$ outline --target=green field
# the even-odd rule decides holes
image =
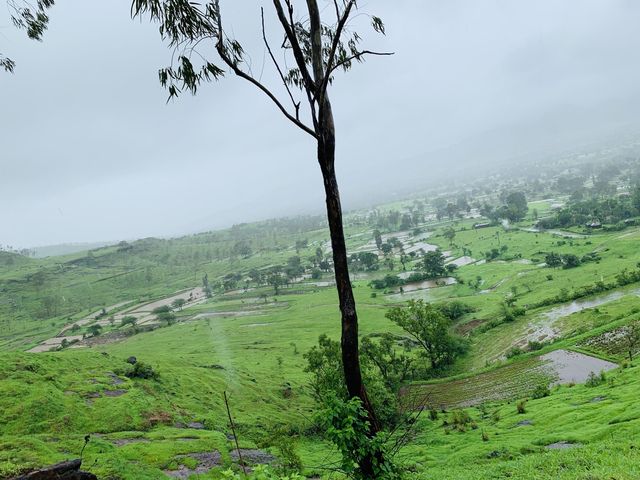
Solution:
[[[322,218],[304,217],[269,221],[169,240],[148,239],[62,256],[32,259],[4,252],[0,259],[0,457],[0,478],[80,455],[86,434],[91,438],[84,451],[84,467],[103,478],[157,479],[181,469],[197,469],[205,453],[218,452],[217,467],[197,478],[220,478],[223,470],[237,464],[222,392],[227,392],[242,449],[280,456],[274,437],[277,431],[292,440],[306,475],[333,478],[337,454],[313,426],[318,406],[312,398],[304,355],[324,333],[337,341],[340,334],[338,302],[330,271],[318,269],[319,256],[327,259],[329,236]],[[427,207],[427,219],[407,230],[382,228],[386,239],[397,235],[407,250],[421,241],[442,248],[449,261],[465,256],[473,258],[452,272],[456,284],[412,291],[408,286],[373,289],[369,281],[420,269],[421,254],[401,259],[404,250],[395,247],[376,269],[352,272],[362,337],[391,333],[402,339],[404,332],[384,316],[390,308],[418,298],[437,303],[459,300],[474,308],[451,326],[451,331],[468,339],[469,352],[431,378],[406,383],[399,392],[404,411],[420,413],[396,459],[410,478],[475,479],[501,478],[628,479],[640,477],[638,450],[633,440],[640,432],[640,367],[626,364],[610,371],[599,385],[565,384],[551,387],[550,395],[533,400],[535,389],[556,379],[539,356],[559,350],[574,351],[622,364],[628,355],[623,335],[627,326],[640,320],[640,283],[617,284],[619,272],[635,270],[640,263],[640,229],[636,226],[615,230],[531,231],[535,216],[553,216],[550,199],[530,202],[526,218],[519,223],[475,229],[478,217],[432,218],[433,210]],[[214,293],[175,309],[175,321],[119,325],[121,317],[147,311],[203,284],[205,274]],[[372,250],[373,241],[372,212],[351,212],[345,219],[349,252]],[[299,257],[302,268],[276,289],[266,280],[251,280],[256,271],[268,272],[276,265],[289,266],[293,256]],[[574,268],[552,268],[544,264],[548,252],[594,258]],[[128,378],[130,356],[154,368],[157,379]],[[69,342],[51,352],[26,353],[31,348],[73,334],[79,343]],[[415,208],[411,199],[380,207],[376,216]],[[506,321],[505,305],[522,312]],[[524,413],[516,413],[516,402],[528,398]],[[582,294],[595,283],[604,286],[596,293]],[[101,334],[92,336],[92,325],[102,324]],[[444,235],[452,227],[453,239]]]

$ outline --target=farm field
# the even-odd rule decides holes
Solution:
[[[240,455],[250,464],[271,464],[275,469],[294,457],[297,471],[310,478],[343,478],[334,471],[341,455],[318,429],[317,371],[309,366],[323,338],[340,340],[340,322],[328,231],[321,217],[300,217],[240,225],[229,229],[170,239],[143,239],[60,256],[33,259],[3,251],[0,264],[0,412],[0,478],[9,478],[27,470],[83,455],[83,465],[100,478],[225,478],[226,469],[239,469]],[[345,221],[352,282],[357,303],[361,343],[369,348],[391,338],[389,355],[411,361],[411,374],[402,379],[395,394],[399,413],[412,420],[386,440],[408,478],[478,479],[493,478],[636,478],[640,473],[634,437],[640,433],[638,342],[632,342],[632,327],[640,322],[640,228],[635,224],[592,230],[582,226],[539,229],[540,219],[554,219],[561,197],[530,200],[519,221],[481,224],[484,217],[473,207],[448,217],[435,206],[413,199],[347,214]],[[440,367],[421,350],[419,339],[392,314],[427,304],[452,312],[440,341],[461,345]],[[231,429],[225,396],[235,423]]]

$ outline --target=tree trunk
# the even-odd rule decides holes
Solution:
[[[320,110],[318,148],[317,154],[324,181],[327,213],[331,239],[335,276],[341,314],[341,347],[343,367],[346,386],[350,398],[359,398],[367,413],[370,424],[369,436],[373,436],[380,431],[380,425],[363,383],[359,358],[358,320],[354,295],[349,275],[346,246],[342,218],[342,210],[335,170],[335,133],[331,108],[328,98],[325,96],[324,106]],[[374,456],[365,458],[359,467],[366,478],[375,478],[373,466]],[[376,452],[375,458],[379,465],[383,462],[382,452]]]

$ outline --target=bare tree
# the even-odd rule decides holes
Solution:
[[[305,133],[313,137],[317,144],[317,159],[323,177],[342,325],[341,347],[346,385],[350,397],[360,399],[367,412],[372,437],[379,431],[379,424],[362,380],[359,357],[358,324],[355,299],[349,277],[341,204],[335,168],[336,133],[328,88],[338,70],[348,71],[355,62],[361,62],[368,55],[389,55],[360,48],[361,37],[350,27],[358,9],[356,0],[334,0],[325,2],[329,8],[322,10],[332,17],[331,22],[323,22],[318,0],[273,0],[273,5],[283,39],[279,46],[289,58],[292,68],[278,61],[265,29],[265,12],[261,9],[262,37],[266,51],[274,66],[277,82],[282,85],[276,90],[252,74],[250,66],[245,59],[245,50],[239,41],[229,37],[223,21],[219,0],[212,0],[204,4],[182,0],[133,0],[132,17],[147,15],[160,25],[160,34],[174,50],[174,64],[159,71],[160,82],[168,89],[169,98],[176,97],[185,90],[195,94],[202,83],[220,78],[226,73],[223,68],[254,85],[270,99],[287,119]],[[366,478],[373,478],[374,462],[383,462],[382,453],[368,456],[359,467]],[[369,19],[372,27],[377,33],[384,34],[384,25],[379,17],[358,15]],[[199,52],[206,43],[213,44],[218,58],[214,61]],[[303,6],[299,15],[297,7],[300,2]]]

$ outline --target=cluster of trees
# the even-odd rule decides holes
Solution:
[[[167,305],[161,306],[154,309],[152,313],[156,315],[156,319],[160,322],[163,322],[167,324],[167,326],[174,324],[176,320],[176,316],[171,307]]]
[[[331,269],[331,265],[324,257],[322,250],[318,248],[315,256],[309,257],[310,265],[303,265],[301,257],[297,256],[288,257],[286,265],[277,265],[267,268],[260,269],[254,268],[250,270],[245,274],[237,272],[232,272],[225,275],[220,281],[215,284],[215,287],[225,291],[229,291],[241,287],[247,290],[252,283],[257,287],[268,285],[273,287],[277,296],[281,287],[288,286],[301,277],[310,270],[312,278],[320,278],[323,271],[327,272]],[[203,281],[206,293],[207,286],[211,290],[206,275]]]
[[[471,206],[468,202],[466,196],[461,196],[454,200],[448,200],[442,197],[437,197],[431,202],[436,212],[436,218],[440,220],[446,217],[452,220],[455,218],[462,218],[465,213],[469,213],[471,210]]]
[[[600,256],[596,253],[590,253],[580,257],[574,254],[561,254],[553,252],[545,254],[545,262],[548,267],[553,268],[559,268],[568,269],[577,267],[584,263],[592,262],[596,262],[600,260]]]
[[[416,201],[407,211],[401,212],[397,210],[391,210],[385,213],[378,210],[374,210],[369,214],[368,219],[369,225],[376,227],[376,228],[388,231],[403,231],[412,229],[417,227],[424,222],[425,216],[425,204],[421,201]]]
[[[484,256],[487,262],[490,262],[499,258],[503,255],[508,251],[508,247],[507,245],[503,245],[499,248],[495,248],[497,247],[492,248],[484,253]]]
[[[443,253],[439,250],[425,252],[421,257],[417,265],[419,271],[413,273],[404,279],[398,276],[389,274],[381,279],[375,279],[370,282],[371,287],[377,289],[392,288],[412,283],[428,280],[438,279],[453,274],[458,267],[454,264],[445,265],[445,257]]]
[[[438,305],[419,301],[409,301],[407,307],[396,307],[388,311],[386,316],[405,331],[406,336],[399,336],[387,333],[369,335],[362,340],[361,352],[363,375],[372,402],[384,427],[392,427],[399,421],[398,392],[407,381],[430,378],[438,374],[468,350],[468,344],[465,340],[450,333],[451,324],[467,313],[472,312],[473,308],[459,301]],[[307,362],[306,371],[311,374],[311,386],[314,397],[321,404],[336,396],[346,400],[347,394],[344,385],[339,343],[322,334],[317,345],[304,355]]]
[[[624,222],[640,215],[640,187],[637,187],[632,194],[617,197],[613,197],[601,199],[595,198],[579,201],[574,201],[550,217],[539,220],[538,227],[546,229],[553,228],[563,228],[588,225],[593,224],[607,224],[614,225],[619,224],[623,227],[625,226]]]
[[[26,257],[34,257],[36,253],[36,250],[27,248],[17,249],[9,245],[4,245],[0,244],[0,252],[5,252]]]
[[[379,266],[379,260],[378,256],[374,253],[370,252],[359,252],[352,254],[349,258],[349,265],[353,271],[373,271],[378,270]]]
[[[495,207],[486,203],[480,208],[480,213],[494,223],[498,223],[503,220],[507,220],[511,222],[518,222],[524,219],[528,212],[528,205],[526,197],[524,193],[520,191],[515,191],[507,194],[504,198],[504,202],[501,206]]]

